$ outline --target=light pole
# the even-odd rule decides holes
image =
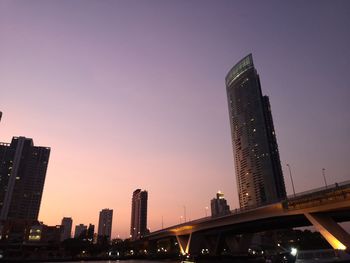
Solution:
[[[205,217],[207,217],[207,215],[208,207],[205,207]]]
[[[289,170],[290,177],[292,185],[294,197],[296,195],[295,192],[294,184],[291,171],[291,168],[289,164],[286,164]]]
[[[184,210],[184,221],[186,224],[186,206],[183,206]]]
[[[322,173],[325,185],[326,189],[328,187],[325,174],[325,168],[322,168]]]

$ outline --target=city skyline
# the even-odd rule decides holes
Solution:
[[[217,190],[223,191],[232,210],[238,206],[237,193],[232,189],[235,181],[224,78],[230,67],[248,53],[253,53],[264,92],[271,97],[275,126],[287,191],[293,194],[286,164],[291,166],[296,192],[323,186],[322,168],[330,184],[350,179],[347,167],[349,142],[347,138],[350,127],[345,115],[350,110],[347,101],[350,96],[346,78],[349,67],[350,56],[347,48],[350,44],[346,26],[349,22],[350,4],[344,1],[328,2],[290,3],[280,4],[277,0],[266,3],[223,2],[218,4],[204,0],[199,6],[197,2],[150,3],[122,2],[88,3],[64,1],[48,3],[36,1],[25,3],[14,1],[1,1],[0,11],[1,23],[0,66],[1,108],[0,141],[7,142],[14,136],[32,137],[36,144],[51,146],[51,153],[41,205],[39,219],[50,225],[59,224],[63,216],[72,217],[74,222],[97,225],[98,211],[107,206],[116,212],[112,236],[128,237],[130,224],[130,195],[137,186],[150,192],[148,224],[152,231],[160,228],[164,217],[164,227],[178,223],[185,205],[189,219],[203,217],[212,197]],[[202,187],[194,187],[199,181]]]

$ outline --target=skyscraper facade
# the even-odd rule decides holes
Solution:
[[[142,237],[146,234],[147,228],[147,210],[148,192],[146,191],[141,191],[141,189],[138,189],[133,192],[132,201],[131,222],[130,235],[132,240],[134,240],[138,239]]]
[[[103,209],[102,211],[101,209],[99,216],[98,235],[98,239],[105,238],[109,241],[111,238],[112,224],[113,214],[113,210],[111,209]]]
[[[50,148],[46,147],[40,147],[34,146],[32,139],[23,137],[13,137],[11,144],[4,143],[0,143],[0,218],[4,220],[11,219],[16,219],[37,220],[42,196],[50,152]]]
[[[269,100],[267,96],[262,95],[259,76],[254,66],[252,55],[250,54],[235,65],[228,73],[226,77],[226,87],[228,102],[235,167],[240,207],[259,206],[264,204],[271,203],[284,199],[286,195],[284,180],[281,167],[278,149]]]
[[[71,238],[72,224],[72,218],[68,217],[64,217],[61,222],[61,225],[63,229],[62,232],[61,237],[61,241],[63,241],[67,239]]]

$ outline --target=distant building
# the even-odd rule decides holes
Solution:
[[[64,217],[62,220],[61,225],[63,230],[62,231],[61,241],[63,241],[71,238],[72,226],[72,218],[68,217]]]
[[[87,226],[83,224],[78,224],[80,225],[76,225],[75,229],[74,238],[79,239],[84,239],[84,238],[86,235],[87,230]]]
[[[286,197],[286,193],[276,138],[269,101],[269,97],[262,95],[259,75],[254,67],[252,55],[250,54],[237,63],[228,73],[226,77],[226,87],[228,102],[230,120],[232,141],[234,156],[240,208],[253,207],[280,201]]]
[[[93,224],[89,224],[89,226],[87,230],[87,234],[86,239],[91,243],[95,242],[94,241],[94,232],[95,226]]]
[[[10,243],[21,243],[25,241],[28,234],[28,230],[34,225],[36,225],[41,224],[36,220],[14,219],[11,219],[7,220],[0,220],[0,238],[1,242]]]
[[[113,210],[111,209],[103,209],[102,211],[101,209],[99,216],[98,235],[98,239],[100,239],[101,240],[105,238],[106,240],[110,241],[111,237],[112,228]]]
[[[131,222],[130,235],[132,240],[135,240],[140,238],[146,234],[148,230],[147,229],[147,210],[148,192],[146,191],[141,191],[141,189],[138,189],[133,192],[132,201]]]
[[[223,193],[220,191],[219,190],[215,198],[211,200],[211,213],[212,217],[220,216],[230,214],[230,208],[228,204],[227,205],[227,201],[224,197],[224,193]]]
[[[50,152],[50,148],[46,147],[40,147],[34,146],[32,139],[23,137],[13,137],[11,144],[5,143],[0,143],[0,219],[4,220],[13,219],[37,220],[39,212],[48,163]]]
[[[39,223],[32,225],[29,229],[29,233],[27,233],[26,238],[27,241],[31,243],[42,243],[46,244],[51,243],[49,244],[58,243],[61,241],[62,231],[62,226],[60,225],[52,226],[48,226],[41,223]]]

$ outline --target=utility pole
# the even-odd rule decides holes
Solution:
[[[326,189],[328,187],[325,174],[325,168],[322,168],[322,173],[325,185]]]
[[[289,164],[286,164],[289,170],[290,177],[292,185],[294,197],[296,195],[295,192],[294,184],[291,171],[291,168]]]
[[[184,210],[184,221],[186,224],[186,206],[183,206]]]

